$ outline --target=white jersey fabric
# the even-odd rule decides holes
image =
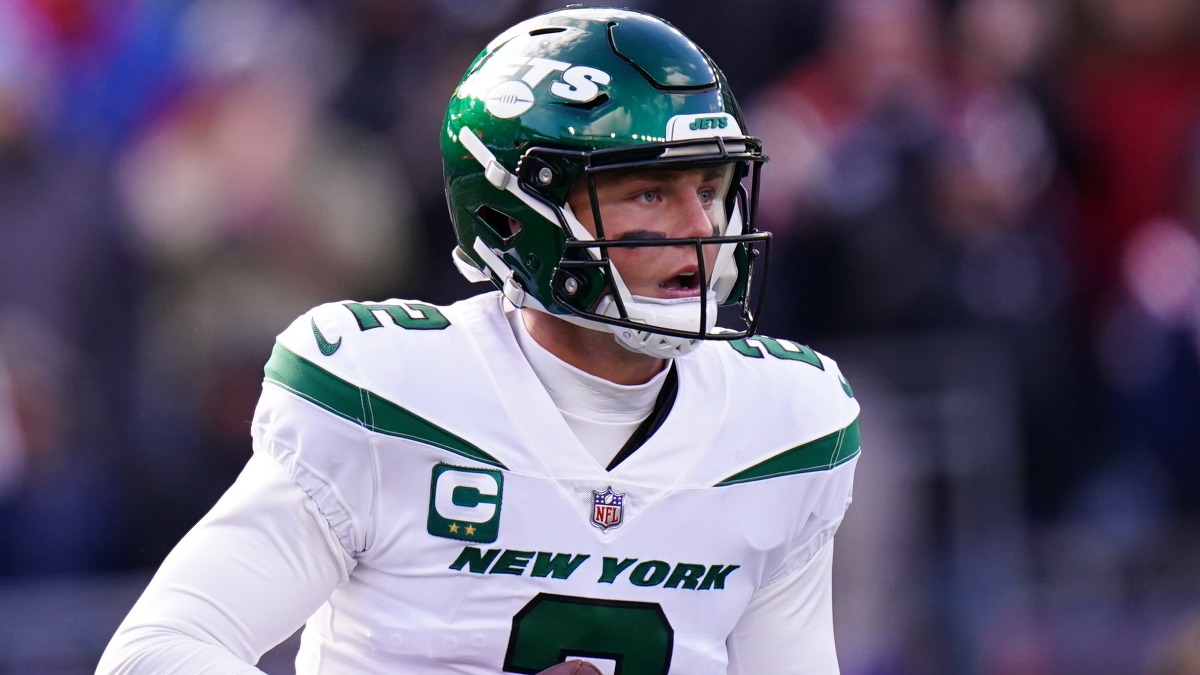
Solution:
[[[253,425],[254,457],[233,487],[171,554],[108,646],[98,673],[247,673],[262,654],[305,623],[297,665],[298,673],[534,673],[573,655],[624,675],[674,674],[836,673],[830,594],[831,541],[847,507],[859,450],[858,405],[833,361],[788,341],[764,338],[708,343],[675,362],[679,391],[661,427],[635,452],[608,471],[577,439],[521,352],[497,292],[441,308],[410,301],[329,303],[301,317],[277,339]]]

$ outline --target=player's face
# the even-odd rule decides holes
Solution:
[[[730,171],[727,167],[678,169],[651,169],[597,174],[595,182],[605,240],[621,241],[647,241],[714,236],[723,232],[726,225],[724,202]],[[701,278],[699,260],[694,246],[638,246],[634,247],[608,247],[608,254],[633,295],[661,298],[697,297],[708,284]],[[595,237],[597,230],[585,180],[581,182],[573,190],[568,200],[572,210],[587,230]],[[710,275],[719,246],[704,246],[705,273]]]

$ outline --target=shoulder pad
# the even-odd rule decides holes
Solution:
[[[344,358],[350,348],[343,348],[344,340],[352,340],[362,333],[392,326],[410,330],[440,330],[449,326],[450,322],[440,308],[427,303],[409,300],[389,300],[384,302],[339,301],[318,306],[295,320],[278,338],[278,343],[299,356],[319,362],[334,361]]]

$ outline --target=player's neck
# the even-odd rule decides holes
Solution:
[[[665,360],[633,352],[621,346],[609,332],[590,329],[567,322],[546,313],[531,310],[521,312],[526,328],[537,343],[568,364],[590,374],[618,384],[629,385],[646,383],[666,365]]]

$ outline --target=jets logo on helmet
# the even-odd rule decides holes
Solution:
[[[601,86],[608,85],[612,78],[607,72],[594,68],[545,58],[516,55],[495,55],[462,85],[459,91],[482,92],[486,110],[494,116],[503,119],[518,117],[534,106],[537,100],[535,91],[543,88],[553,97],[570,102],[585,103],[601,95]]]

